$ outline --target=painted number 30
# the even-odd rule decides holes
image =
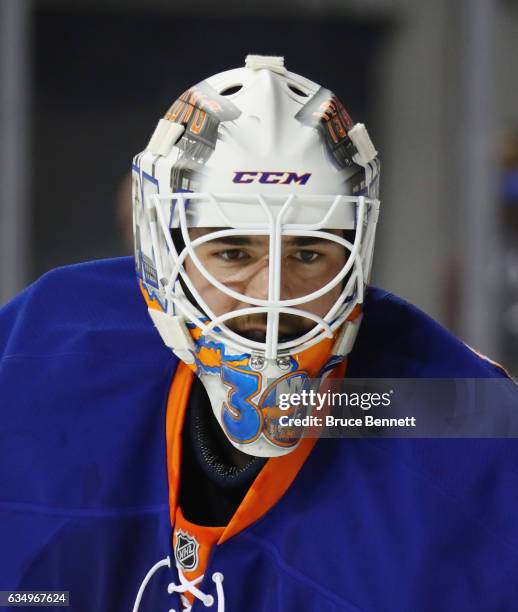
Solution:
[[[262,377],[257,373],[223,365],[221,371],[222,380],[229,388],[227,400],[223,405],[222,419],[225,427],[231,438],[240,443],[249,443],[255,440],[261,433],[263,424],[263,417],[260,410],[251,400],[259,391]]]

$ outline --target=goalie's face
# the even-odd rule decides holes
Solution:
[[[264,300],[268,299],[270,288],[270,238],[264,235],[220,237],[200,244],[196,249],[196,255],[206,271],[226,287],[248,298]],[[287,300],[299,298],[317,291],[333,280],[344,267],[349,253],[344,246],[328,239],[311,236],[284,236],[277,255],[280,265],[280,300]],[[232,312],[236,313],[235,317],[227,321],[228,328],[251,340],[263,342],[265,338],[267,316],[265,312],[240,315],[238,311],[250,307],[246,300],[239,300],[225,293],[212,284],[199,270],[189,256],[185,262],[185,269],[192,283],[212,311],[218,316]],[[279,323],[279,341],[282,342],[302,335],[314,326],[314,322],[302,316],[281,313]],[[304,304],[303,310],[323,318],[339,298],[343,284],[338,284],[320,296]],[[194,240],[218,230],[214,228],[191,228],[189,232],[190,239]],[[343,232],[327,230],[328,233],[341,236]]]

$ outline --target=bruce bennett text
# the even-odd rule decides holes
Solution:
[[[416,427],[416,417],[386,418],[377,418],[370,415],[365,415],[361,417],[352,418],[338,417],[331,415],[324,416],[310,415],[302,417],[292,417],[284,415],[279,418],[279,426],[284,427],[337,427],[341,428],[346,427]]]

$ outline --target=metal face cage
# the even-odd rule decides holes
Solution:
[[[244,195],[201,192],[176,192],[164,195],[149,193],[143,197],[142,213],[147,216],[158,289],[167,313],[184,317],[186,321],[200,328],[201,333],[238,351],[263,355],[267,360],[292,355],[316,344],[326,337],[331,337],[351,313],[355,305],[363,301],[364,287],[370,273],[379,205],[379,200],[360,196],[330,195],[268,195],[257,193]],[[195,249],[208,241],[229,236],[269,236],[267,299],[259,299],[242,294],[227,286],[205,267]],[[282,239],[287,236],[312,237],[329,240],[344,247],[348,255],[344,264],[336,275],[317,290],[292,299],[282,299],[281,252]],[[202,276],[221,292],[250,306],[218,315],[210,307],[187,274],[184,263],[188,256]],[[227,322],[237,316],[266,313],[266,337],[264,342],[249,339],[230,329]],[[283,313],[302,317],[314,321],[314,326],[300,337],[283,342],[279,341],[279,317]],[[324,295],[341,284],[342,288],[338,298],[323,317],[304,309],[304,305]],[[178,252],[171,235],[171,230],[179,228],[185,247]],[[219,228],[193,240],[189,234],[189,228]],[[353,242],[328,230],[354,230]],[[182,286],[182,282],[196,302],[191,302]]]

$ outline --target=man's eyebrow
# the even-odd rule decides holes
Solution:
[[[226,236],[222,237],[216,238],[210,241],[210,244],[217,243],[234,246],[249,246],[253,243],[253,239],[249,236]]]

